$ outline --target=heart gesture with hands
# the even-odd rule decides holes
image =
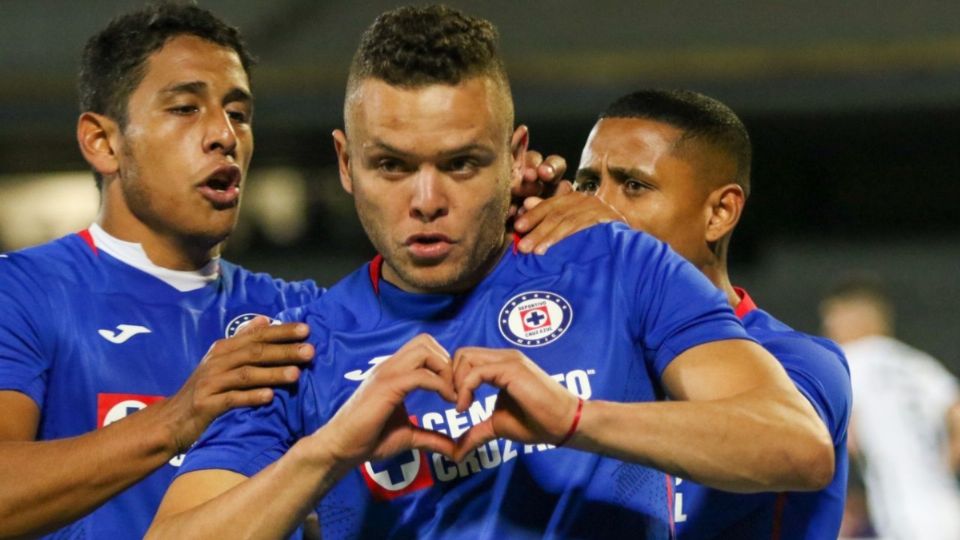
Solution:
[[[579,419],[581,400],[552,378],[521,352],[513,349],[496,349],[476,347],[468,347],[457,350],[454,360],[454,385],[457,390],[457,411],[464,412],[473,400],[474,391],[484,382],[499,389],[495,407],[490,417],[473,426],[458,439],[454,460],[458,461],[479,446],[500,437],[527,444],[561,444],[569,438]]]
[[[458,349],[452,362],[446,350],[427,334],[421,334],[408,342],[392,357],[376,366],[334,417],[314,435],[326,451],[332,452],[339,463],[353,466],[369,460],[375,461],[412,449],[428,450],[458,461],[479,446],[493,439],[501,437],[528,444],[546,443],[557,444],[566,440],[579,417],[580,400],[518,350],[469,347]],[[459,412],[467,410],[478,387],[485,383],[500,389],[495,408],[490,417],[472,427],[456,441],[444,434],[416,426],[410,421],[403,399],[416,389],[433,391],[456,406]]]

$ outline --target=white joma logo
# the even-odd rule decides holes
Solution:
[[[98,332],[103,338],[115,344],[122,344],[138,334],[151,333],[151,330],[145,327],[137,325],[121,324],[116,327],[119,332],[101,329]]]
[[[352,381],[362,381],[366,379],[377,365],[390,358],[393,355],[388,355],[386,356],[379,356],[374,358],[369,361],[371,367],[365,371],[359,370],[355,370],[348,372],[343,377]]]

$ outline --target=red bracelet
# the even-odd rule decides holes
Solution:
[[[556,447],[563,447],[572,437],[576,431],[581,417],[584,401],[582,398],[578,398],[578,404],[573,421],[568,431],[559,443],[556,444]]]

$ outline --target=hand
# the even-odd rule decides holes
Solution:
[[[567,167],[565,159],[557,155],[551,155],[544,159],[539,152],[531,150],[526,152],[524,166],[520,184],[511,186],[512,201],[508,217],[514,217],[523,211],[523,201],[530,197],[547,197],[552,195],[560,184]]]
[[[556,444],[563,440],[570,429],[579,404],[578,398],[553,379],[531,360],[517,350],[470,347],[457,350],[454,360],[454,385],[457,390],[457,411],[464,412],[473,400],[474,391],[480,384],[487,383],[500,389],[493,412],[489,418],[473,426],[458,439],[454,459],[458,461],[480,445],[500,437],[528,444],[549,443]]]
[[[526,234],[517,246],[521,252],[543,254],[555,243],[579,231],[596,224],[614,221],[626,222],[626,218],[618,211],[595,196],[573,191],[569,182],[563,180],[561,188],[565,193],[546,200],[535,197],[525,199],[524,206],[526,210],[514,223],[514,229],[520,234]]]
[[[309,334],[309,326],[301,323],[290,323],[270,326],[267,317],[258,317],[249,323],[236,336],[216,341],[191,376],[176,394],[160,405],[173,413],[173,438],[178,452],[185,451],[200,435],[213,419],[232,408],[262,405],[270,402],[273,398],[272,386],[294,383],[299,378],[300,370],[297,366],[309,362],[315,354],[312,345],[301,343]]]
[[[314,434],[319,448],[332,453],[337,463],[351,465],[370,460],[378,460],[412,449],[424,449],[451,457],[455,448],[455,442],[444,434],[412,425],[404,404],[404,398],[416,388],[433,391],[452,403],[457,401],[449,355],[430,335],[422,334],[408,342],[390,358],[373,368],[369,375],[330,421]]]

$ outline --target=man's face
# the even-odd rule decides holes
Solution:
[[[474,77],[454,86],[439,84],[416,88],[396,87],[372,78],[361,82],[347,104],[349,137],[338,131],[335,136],[344,188],[353,194],[359,218],[374,246],[385,257],[384,276],[400,288],[415,292],[455,292],[471,287],[485,275],[496,262],[505,243],[510,181],[519,179],[521,160],[526,144],[525,132],[517,130],[511,140],[508,104],[500,86],[488,77]]]
[[[696,161],[687,157],[695,148],[695,144],[683,143],[688,149],[678,152],[678,143],[683,134],[681,130],[665,123],[644,119],[609,118],[600,120],[591,132],[582,154],[575,181],[578,190],[594,193],[624,215],[632,228],[646,232],[667,243],[679,254],[698,265],[708,260],[709,252],[705,236],[709,212],[707,201],[709,190]]]
[[[128,99],[127,125],[119,137],[119,186],[108,186],[106,197],[108,205],[118,205],[157,234],[182,239],[196,239],[213,245],[227,238],[235,226],[240,204],[240,187],[245,177],[253,150],[253,135],[251,129],[252,101],[247,75],[235,51],[196,37],[186,35],[173,38],[147,59],[145,77]]]

